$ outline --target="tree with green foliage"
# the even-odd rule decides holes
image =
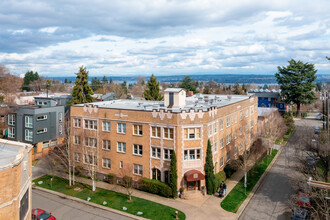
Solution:
[[[70,104],[79,104],[93,102],[94,100],[92,96],[94,94],[92,89],[88,83],[88,71],[86,71],[86,67],[81,66],[79,72],[75,74],[77,75],[74,88],[73,87],[72,96],[73,96],[70,102]]]
[[[215,183],[214,167],[213,163],[213,159],[212,148],[210,140],[208,140],[208,142],[206,154],[206,158],[204,167],[205,173],[205,178],[206,184],[207,194],[211,195],[215,193],[216,192]]]
[[[242,90],[245,94],[247,92],[247,88],[245,84],[243,82],[242,86]]]
[[[152,75],[148,81],[146,87],[144,91],[144,96],[146,100],[159,101],[163,100],[163,96],[161,95],[159,87],[159,83],[154,75],[152,73]]]
[[[206,85],[203,90],[203,94],[211,94],[211,91],[209,86],[207,85]]]
[[[106,84],[108,84],[108,78],[107,80],[106,76],[103,76],[102,80],[101,80],[103,85]]]
[[[184,76],[184,77],[180,82],[179,86],[180,88],[184,88],[187,92],[190,91],[191,91],[195,94],[196,93],[198,93],[197,86],[198,88],[198,84],[196,80],[195,82],[190,76]]]
[[[92,90],[95,91],[101,87],[101,82],[97,77],[93,77],[95,78],[92,78],[91,85]]]
[[[177,195],[177,164],[176,166],[177,162],[175,151],[173,149],[173,152],[171,156],[170,173],[170,180],[169,185],[172,191],[172,196],[174,199]]]
[[[233,87],[233,93],[237,95],[241,95],[242,94],[242,90],[239,85],[237,81]]]
[[[24,81],[22,86],[22,90],[29,91],[30,91],[30,86],[29,88],[30,83],[39,79],[40,79],[39,74],[37,72],[29,71],[27,73],[26,71],[23,81]]]
[[[314,64],[306,63],[301,62],[303,61],[298,61],[298,62],[293,59],[291,59],[288,66],[278,67],[278,73],[274,74],[280,87],[281,91],[282,98],[283,96],[285,102],[290,104],[293,103],[297,105],[297,116],[301,115],[300,114],[300,108],[301,104],[311,104],[316,98],[315,94],[313,90],[315,87],[314,81],[317,79],[315,75],[317,71],[314,67]]]
[[[317,91],[321,91],[322,89],[322,83],[321,82],[317,82],[316,85],[316,87]]]

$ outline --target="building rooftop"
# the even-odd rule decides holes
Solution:
[[[259,116],[263,117],[266,117],[276,111],[278,111],[278,110],[277,108],[273,108],[259,107],[258,110],[258,118]]]
[[[183,90],[182,88],[167,88],[167,90],[166,88],[164,92],[172,92],[177,93]]]
[[[24,148],[28,147],[28,148],[32,149],[32,145],[29,144],[16,142],[3,139],[0,139],[0,170],[9,168],[14,166],[20,162],[23,157]]]
[[[77,106],[92,105],[96,106],[100,108],[119,109],[149,111],[157,110],[158,111],[162,109],[166,111],[170,110],[173,112],[179,113],[183,110],[187,111],[193,110],[197,111],[201,110],[204,111],[208,111],[212,107],[220,108],[229,105],[245,100],[249,99],[254,94],[246,95],[229,95],[231,96],[223,95],[214,95],[198,94],[186,98],[186,103],[184,107],[178,108],[173,108],[164,106],[164,101],[157,101],[137,100],[133,100],[123,99],[108,101],[80,104],[74,105]]]

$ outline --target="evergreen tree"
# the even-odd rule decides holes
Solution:
[[[189,77],[191,76],[184,76],[184,77],[180,82],[179,86],[180,88],[184,88],[187,92],[190,91],[191,91],[195,94],[196,93],[198,93],[197,86],[198,88],[198,83],[191,78]]]
[[[48,93],[51,88],[52,84],[51,85],[51,80],[47,79],[46,84],[47,96],[48,98]]]
[[[108,80],[105,75],[102,79],[102,84],[105,85],[103,84],[108,84]]]
[[[92,95],[94,94],[92,88],[89,86],[88,81],[88,71],[86,71],[86,67],[82,67],[84,66],[80,67],[80,71],[77,73],[75,74],[77,75],[74,88],[73,89],[72,94],[73,98],[71,99],[70,104],[79,104],[93,102],[94,99],[93,99]]]
[[[163,100],[163,96],[160,94],[159,83],[154,75],[152,73],[152,75],[147,83],[146,87],[144,91],[144,96],[146,100],[159,101]]]
[[[210,88],[207,84],[207,86],[205,86],[203,90],[203,94],[211,94]]]
[[[114,82],[113,81],[111,77],[109,81],[110,84]]]
[[[101,82],[97,77],[93,77],[95,78],[92,78],[91,87],[93,91],[95,91],[101,87]]]
[[[315,73],[318,71],[314,69],[314,64],[304,63],[302,61],[298,61],[298,62],[293,59],[291,59],[288,66],[284,67],[278,67],[278,73],[274,74],[280,87],[281,91],[282,98],[283,96],[285,102],[289,104],[293,103],[297,105],[297,115],[300,115],[300,104],[309,104],[313,102],[316,98],[315,94],[313,90],[315,86],[314,82],[316,79]]]
[[[214,194],[216,190],[215,185],[214,164],[213,166],[213,162],[212,147],[210,141],[209,139],[206,153],[206,158],[204,167],[205,173],[205,177],[207,193],[210,195]]]
[[[169,185],[172,190],[172,195],[174,199],[177,195],[177,165],[176,165],[177,163],[175,151],[173,149],[173,152],[171,156],[171,161],[170,176],[170,180]]]
[[[237,95],[241,95],[242,93],[242,91],[237,81],[233,87],[233,93]]]
[[[22,90],[29,91],[30,91],[30,89],[29,84],[33,81],[40,79],[40,78],[37,72],[29,71],[27,73],[26,71],[23,81],[24,81],[22,86]]]
[[[245,94],[247,91],[247,89],[245,84],[243,82],[242,86],[242,90]]]

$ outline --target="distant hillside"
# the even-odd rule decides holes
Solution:
[[[190,75],[194,80],[201,81],[205,81],[207,82],[213,80],[219,83],[232,84],[237,82],[241,84],[243,83],[247,84],[251,83],[260,84],[275,84],[277,83],[274,75],[250,75],[228,74],[224,74],[220,75]],[[137,76],[106,76],[109,81],[110,77],[115,83],[117,81],[122,83],[125,79],[128,83],[133,83],[137,81]],[[170,75],[168,76],[156,76],[159,82],[177,82],[183,79],[184,75]],[[330,75],[322,74],[317,75],[317,81],[325,82],[330,81]],[[69,81],[75,81],[75,77],[49,77],[49,78],[59,80],[64,83],[65,78]],[[104,76],[97,76],[97,78],[101,80]],[[145,76],[147,81],[150,76]],[[90,79],[95,76],[90,76]]]

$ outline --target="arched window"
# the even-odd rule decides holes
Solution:
[[[152,179],[159,180],[160,182],[161,178],[161,171],[159,169],[155,168],[153,168],[152,171]]]
[[[168,170],[166,171],[164,171],[164,179],[165,183],[169,183],[170,179],[170,171]]]

